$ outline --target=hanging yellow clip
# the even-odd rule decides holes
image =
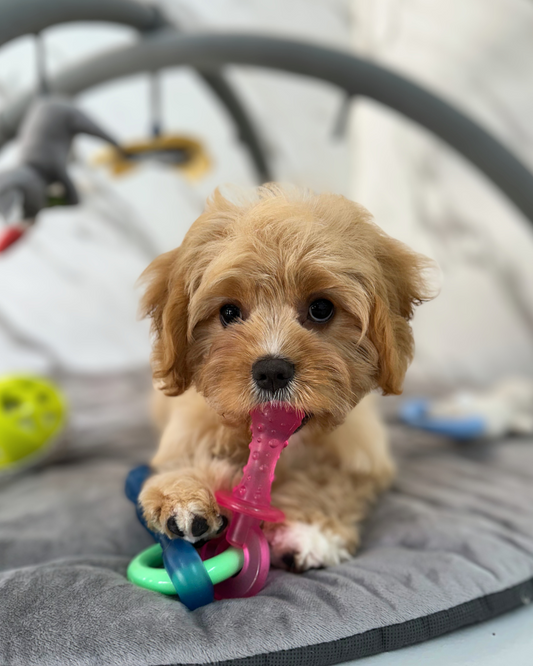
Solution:
[[[109,168],[112,174],[116,176],[124,174],[143,162],[154,161],[171,166],[183,172],[184,176],[191,180],[196,180],[202,177],[211,167],[211,161],[200,142],[182,136],[172,135],[160,135],[146,140],[124,145],[119,148],[113,147],[107,147],[95,156],[94,163]]]

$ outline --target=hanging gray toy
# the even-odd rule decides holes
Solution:
[[[22,209],[21,218],[0,231],[0,253],[21,237],[34,220],[40,210],[59,200],[64,205],[76,205],[79,201],[78,193],[67,171],[67,163],[73,138],[80,133],[98,137],[118,147],[116,141],[67,99],[54,96],[47,96],[38,99],[29,109],[19,131],[20,147],[19,165],[0,174],[0,215],[7,219],[18,202]]]

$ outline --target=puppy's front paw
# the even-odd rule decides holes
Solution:
[[[195,544],[212,538],[222,532],[228,523],[227,518],[221,514],[213,493],[193,476],[173,473],[163,473],[148,479],[139,496],[139,501],[148,525],[152,530],[164,533],[171,538],[177,536]]]
[[[265,533],[271,549],[271,559],[273,566],[295,572],[302,572],[314,568],[320,568],[336,565],[351,558],[350,550],[346,539],[336,532],[323,528],[316,524],[297,521],[290,521],[282,524],[265,527]]]

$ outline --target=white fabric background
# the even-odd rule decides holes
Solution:
[[[529,289],[533,275],[533,237],[527,224],[499,193],[462,160],[416,126],[364,99],[353,105],[349,142],[332,136],[343,96],[329,85],[271,72],[231,70],[230,74],[260,130],[272,158],[276,179],[348,194],[366,205],[386,231],[435,258],[443,268],[443,291],[436,301],[420,308],[415,320],[417,356],[409,375],[412,381],[483,383],[511,373],[533,374],[533,298]],[[165,129],[195,136],[204,141],[216,167],[203,181],[192,185],[174,171],[158,165],[146,165],[124,178],[114,180],[88,163],[100,143],[87,138],[76,140],[73,173],[84,199],[80,207],[44,211],[33,233],[0,260],[0,370],[84,373],[114,372],[145,367],[149,352],[146,322],[136,322],[137,299],[134,282],[153,255],[178,244],[212,189],[222,182],[253,184],[253,172],[246,152],[235,139],[235,129],[217,102],[192,71],[169,69],[162,73]],[[160,6],[186,30],[238,30],[280,34],[355,50],[413,78],[468,112],[521,156],[533,168],[532,88],[529,84],[532,58],[533,3],[522,0],[306,0],[239,1],[235,0],[166,0]],[[77,101],[121,141],[145,136],[149,126],[147,77],[135,76],[86,92]],[[47,68],[53,72],[90,54],[136,39],[134,31],[116,26],[72,24],[46,30]],[[34,82],[33,41],[27,36],[0,49],[0,104],[6,104]],[[0,153],[0,167],[8,166],[16,158],[16,142]]]
[[[533,235],[528,223],[488,181],[442,143],[397,115],[369,101],[357,104],[352,115],[352,148],[353,160],[351,194],[373,212],[380,225],[390,233],[437,260],[443,272],[442,291],[437,299],[419,309],[414,324],[418,352],[408,377],[416,384],[423,380],[481,385],[510,374],[533,375]],[[523,0],[373,0],[353,0],[353,47],[360,53],[407,76],[450,101],[489,130],[533,169],[533,144],[531,66],[533,59],[533,3]]]
[[[146,365],[150,354],[146,322],[136,323],[138,295],[132,285],[153,256],[178,244],[203,207],[205,199],[217,185],[227,182],[254,185],[254,174],[247,152],[236,140],[236,129],[214,97],[192,70],[170,69],[162,72],[164,126],[167,132],[184,133],[203,140],[215,167],[201,182],[192,185],[172,169],[149,163],[124,178],[110,179],[104,171],[92,168],[87,162],[101,143],[87,138],[76,139],[73,173],[84,199],[80,207],[43,211],[33,232],[0,259],[0,372],[20,369],[44,372],[94,373],[120,371]],[[349,143],[331,138],[343,95],[332,87],[301,78],[259,71],[229,72],[265,141],[277,179],[347,193],[349,178]],[[259,31],[285,34],[349,48],[348,4],[344,0],[289,3],[277,0],[268,3],[216,0],[200,3],[167,0],[162,6],[168,15],[186,29]],[[139,75],[107,84],[80,96],[78,103],[120,140],[134,140],[146,136],[150,126],[147,76]],[[70,24],[45,30],[48,71],[53,72],[86,56],[137,38],[130,29],[102,24]],[[35,81],[33,39],[20,38],[0,50],[0,92],[4,104]],[[0,168],[9,166],[16,158],[16,142],[0,155]]]

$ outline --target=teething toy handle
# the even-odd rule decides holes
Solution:
[[[223,491],[216,493],[217,500],[221,506],[228,508],[233,512],[233,517],[226,534],[213,541],[207,543],[202,550],[203,559],[224,551],[229,545],[242,548],[244,552],[244,564],[240,573],[235,577],[215,586],[215,598],[220,599],[252,596],[261,590],[265,583],[270,566],[270,555],[268,543],[260,527],[262,521],[277,522],[284,520],[283,512],[270,505],[271,487],[274,480],[274,471],[282,450],[287,446],[289,438],[302,422],[303,414],[283,407],[267,404],[252,412],[252,438],[248,463],[244,468],[241,482],[235,486],[231,494]]]
[[[269,545],[260,527],[259,521],[235,513],[233,520],[240,518],[246,518],[250,521],[246,528],[246,541],[241,547],[244,554],[244,562],[241,570],[237,575],[214,586],[214,598],[218,600],[234,598],[243,598],[253,596],[264,587],[270,566],[270,558]],[[231,545],[226,534],[206,543],[202,550],[202,557],[204,561],[225,551]]]

